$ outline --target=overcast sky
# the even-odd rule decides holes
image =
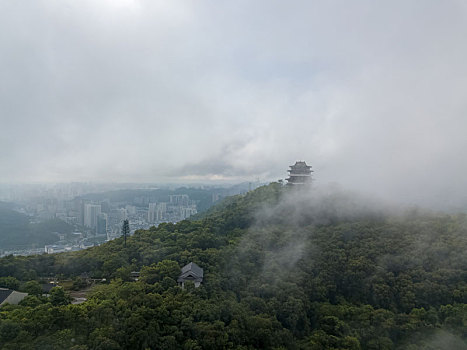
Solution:
[[[270,1],[48,0],[15,1],[0,0],[0,182],[110,181],[139,182],[231,180],[275,180],[286,177],[288,165],[302,159],[314,167],[316,183],[336,182],[345,187],[384,195],[435,196],[445,192],[464,199],[467,194],[467,4],[463,1]]]

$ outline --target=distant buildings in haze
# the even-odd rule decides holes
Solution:
[[[93,204],[84,204],[84,226],[92,229],[96,229],[97,231],[98,222],[98,218],[101,213],[101,205]]]

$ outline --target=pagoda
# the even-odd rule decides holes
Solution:
[[[297,161],[295,164],[290,166],[290,170],[288,170],[290,176],[286,179],[287,181],[287,185],[304,185],[311,184],[312,179],[311,176],[312,171],[310,166],[307,165],[305,161]]]

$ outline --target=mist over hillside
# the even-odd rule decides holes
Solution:
[[[0,283],[15,283],[25,290],[26,286],[47,276],[53,276],[67,288],[89,288],[91,281],[81,276],[88,276],[103,282],[95,283],[83,304],[73,305],[43,297],[29,297],[19,306],[2,307],[4,319],[0,321],[0,344],[5,347],[39,347],[46,342],[58,348],[77,346],[92,348],[98,343],[112,349],[177,348],[185,347],[218,349],[222,348],[353,349],[435,349],[446,343],[453,349],[463,349],[467,343],[465,328],[467,305],[467,216],[463,214],[449,215],[418,210],[403,210],[336,188],[292,188],[275,182],[247,193],[227,198],[194,220],[161,224],[148,230],[139,230],[124,243],[122,238],[86,250],[69,253],[0,259]],[[187,282],[184,290],[176,283],[181,267],[193,261],[204,269],[204,278],[199,289]],[[70,321],[56,323],[52,320],[67,314]],[[40,326],[46,316],[56,327]],[[14,331],[2,334],[2,327],[13,327]],[[132,271],[139,271],[138,281],[132,278]],[[28,324],[24,320],[24,313],[30,313]],[[96,317],[105,311],[106,317]]]
[[[467,147],[467,2],[462,0],[428,1],[275,1],[162,1],[158,0],[0,1],[0,202],[0,224],[0,350],[147,350],[260,349],[283,350],[467,350],[467,164],[464,152]]]

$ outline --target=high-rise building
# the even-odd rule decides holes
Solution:
[[[92,229],[97,229],[98,217],[101,213],[101,207],[100,205],[92,204],[85,204],[84,207],[84,226],[88,227]]]
[[[180,220],[181,218],[183,220],[188,218],[192,215],[196,214],[197,212],[196,206],[194,205],[187,207],[181,207],[180,210]]]
[[[101,212],[106,213],[110,213],[110,204],[109,200],[105,200],[105,201],[100,202],[101,208]]]
[[[166,215],[167,209],[167,204],[164,202],[160,203],[158,203],[157,210],[156,220],[159,221],[160,221],[164,220]]]
[[[149,203],[148,214],[148,219],[147,219],[149,223],[155,223],[155,215],[157,207],[157,203]]]
[[[189,196],[185,194],[180,194],[182,195],[169,195],[170,204],[174,205],[183,206],[188,206],[190,201]]]
[[[161,221],[165,219],[166,214],[167,210],[167,206],[165,202],[161,202],[163,203],[149,203],[148,214],[148,222],[151,223],[156,223]]]
[[[96,230],[97,234],[99,234],[103,235],[107,234],[108,216],[107,214],[103,213],[102,213],[98,215],[97,220],[97,225]]]

